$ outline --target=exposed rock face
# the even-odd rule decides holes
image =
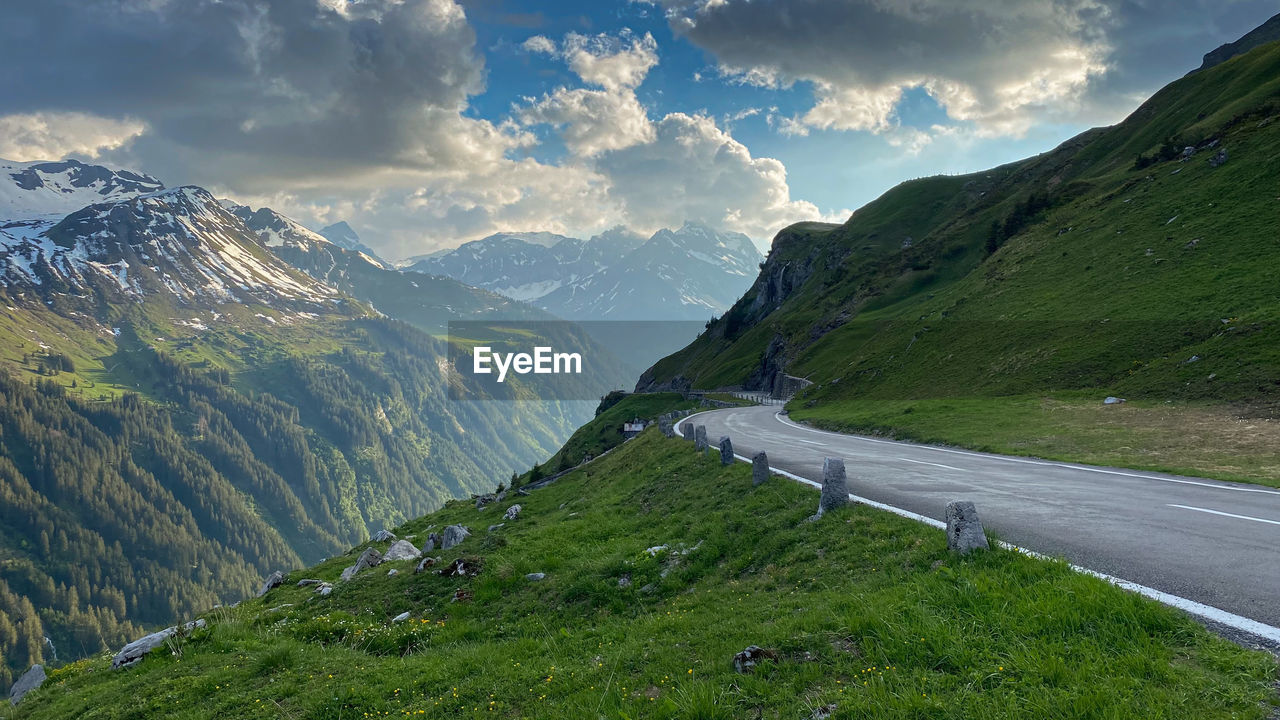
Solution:
[[[1196,70],[1204,70],[1219,64],[1269,42],[1280,40],[1280,14],[1277,14],[1261,25],[1234,42],[1225,44],[1204,55],[1202,65]]]
[[[818,516],[848,504],[849,502],[844,461],[839,458],[825,458]]]
[[[384,562],[417,559],[423,554],[410,542],[406,540],[398,540],[388,548],[383,558]]]
[[[719,443],[720,456],[722,466],[727,466],[732,464],[735,460],[732,443],[729,436],[721,436]]]
[[[707,439],[706,429],[705,425],[697,425],[694,430],[694,435],[695,449],[701,451],[709,447]]]
[[[284,575],[281,571],[276,571],[266,578],[263,585],[257,594],[257,597],[262,597],[272,589],[282,584],[284,580]]]
[[[470,536],[470,531],[465,527],[461,525],[452,525],[445,528],[443,535],[441,546],[441,550],[448,550],[458,545],[466,538]]]
[[[184,624],[181,628],[174,626],[143,637],[127,645],[114,656],[112,663],[112,669],[120,669],[130,667],[141,661],[146,654],[161,646],[168,640],[176,636],[181,632],[185,634],[197,629],[206,627],[206,621],[202,619]]]
[[[373,541],[378,542],[384,542],[396,540],[397,536],[385,529],[378,531],[372,538]]]
[[[989,549],[989,544],[974,504],[970,501],[952,501],[947,504],[945,511],[946,528],[948,547],[951,551],[964,555],[978,549]]]
[[[771,475],[767,455],[763,450],[754,456],[752,462],[752,477],[753,485],[760,485],[767,481]]]
[[[47,678],[43,665],[35,664],[19,677],[10,689],[10,699],[11,705],[16,706],[26,694],[40,687]]]
[[[517,519],[522,510],[522,505],[516,504],[508,508],[503,517],[504,520],[513,521]]]

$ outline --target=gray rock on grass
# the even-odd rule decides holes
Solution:
[[[200,619],[185,624],[180,628],[175,626],[150,634],[128,644],[114,656],[112,663],[112,669],[119,669],[131,667],[141,661],[145,655],[162,646],[170,639],[181,633],[189,633],[198,628],[206,628],[206,620]]]
[[[947,504],[945,514],[948,549],[959,554],[964,555],[978,549],[989,549],[989,545],[984,529],[973,502],[969,501],[952,501]]]
[[[373,548],[367,548],[360,556],[355,564],[345,569],[341,576],[341,580],[345,582],[351,579],[364,570],[375,567],[384,561],[383,555]]]
[[[695,449],[701,451],[709,447],[705,425],[697,425],[694,430],[694,435]]]
[[[375,534],[372,538],[373,541],[378,542],[384,542],[396,540],[397,536],[385,529],[382,529]]]
[[[11,706],[16,706],[23,698],[28,693],[39,688],[47,678],[43,666],[39,664],[34,664],[18,678],[9,690]]]
[[[272,589],[281,585],[284,580],[284,574],[279,571],[275,571],[266,578],[263,585],[257,594],[257,597],[262,597]]]
[[[448,550],[460,544],[466,538],[470,536],[470,531],[465,527],[461,525],[450,525],[444,529],[441,545],[441,550]]]
[[[398,540],[391,545],[383,556],[383,562],[418,559],[422,553],[410,542],[406,540]]]
[[[847,505],[849,501],[845,468],[843,459],[829,457],[824,459],[823,474],[818,515],[820,517],[825,513]]]
[[[516,504],[508,508],[504,514],[502,519],[509,521],[513,521],[517,519],[522,510],[522,505]]]
[[[732,443],[729,436],[721,436],[719,442],[720,459],[722,466],[729,466],[735,461]]]

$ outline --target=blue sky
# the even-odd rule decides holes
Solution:
[[[533,3],[516,0],[116,0],[48,0],[9,5],[0,29],[0,156],[13,161],[75,157],[148,172],[170,185],[197,184],[253,206],[268,205],[315,227],[345,219],[375,248],[393,258],[426,252],[499,231],[546,230],[585,237],[619,224],[647,233],[691,219],[746,233],[764,247],[780,227],[802,219],[840,220],[900,181],[933,174],[973,172],[1042,152],[1089,127],[1119,121],[1154,91],[1198,65],[1202,54],[1243,34],[1277,12],[1275,0],[704,0]]]

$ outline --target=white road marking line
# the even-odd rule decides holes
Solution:
[[[1272,495],[1280,496],[1280,491],[1260,488],[1244,487],[1157,476],[1109,469],[1062,463],[971,452],[962,450],[879,439],[820,430],[798,424],[783,418],[779,412],[773,416],[781,423],[789,427],[814,433],[837,436],[848,439],[872,443],[887,444],[1005,462],[1070,469],[1172,483],[1198,486],[1238,492]]]
[[[1198,507],[1175,504],[1167,504],[1167,506],[1177,508],[1227,517],[1276,525],[1280,525],[1280,521],[1273,520],[1231,513]]]
[[[1078,565],[1067,563],[1072,570],[1101,579],[1119,587],[1196,616],[1275,642],[1280,642],[1280,628],[1211,606]],[[850,494],[851,500],[944,530],[944,522],[901,508]],[[999,540],[996,545],[1033,558],[1053,561],[1050,556]],[[819,483],[781,469],[770,466],[771,471],[804,484],[821,488]],[[735,453],[735,458],[750,463],[751,459]],[[694,415],[685,419],[693,419]]]
[[[938,463],[915,460],[907,458],[897,458],[897,460],[918,464],[927,465],[938,467],[961,472],[969,472],[968,470]]]
[[[814,445],[825,447],[827,446],[827,444],[814,441],[805,440],[796,438],[795,441],[797,442]]]

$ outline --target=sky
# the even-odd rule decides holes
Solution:
[[[932,174],[972,172],[1042,152],[1090,127],[1118,122],[1160,87],[1199,65],[1203,53],[1242,35],[1280,10],[1276,0],[696,0],[526,2],[513,0],[7,0],[0,12],[0,158],[20,161],[74,158],[145,172],[172,186],[195,183],[241,203],[271,207],[315,228],[343,219],[390,260],[426,253],[501,231],[545,230],[584,238],[620,224],[646,234],[691,220],[747,234],[764,249],[780,228],[805,219],[837,222],[899,182]]]

